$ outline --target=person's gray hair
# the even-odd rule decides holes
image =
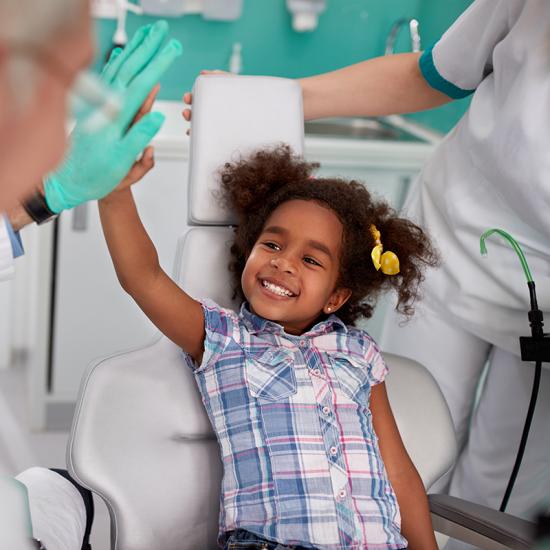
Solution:
[[[85,5],[87,0],[0,0],[0,45],[7,49],[9,59],[7,63],[7,71],[10,87],[13,92],[14,100],[17,100],[20,106],[31,97],[34,90],[36,63],[31,57],[17,54],[17,48],[43,48],[59,33],[65,31],[76,21]],[[13,47],[13,53],[9,52]]]

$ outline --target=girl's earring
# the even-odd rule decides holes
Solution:
[[[329,312],[333,309],[330,307],[331,306],[327,307],[327,311]]]

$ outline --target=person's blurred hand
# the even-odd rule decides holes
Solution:
[[[199,75],[220,74],[232,74],[225,71],[217,70],[201,70]],[[183,102],[187,105],[191,106],[193,98],[191,92],[186,92],[183,96]],[[192,116],[192,110],[189,108],[187,108],[182,111],[183,118],[190,123]],[[188,129],[186,133],[190,136],[190,129]]]
[[[149,104],[146,99],[163,74],[182,52],[182,47],[179,41],[172,39],[162,48],[168,33],[168,24],[162,20],[157,23],[140,28],[124,49],[115,49],[101,75],[103,82],[122,96],[122,107],[115,120],[96,132],[91,132],[77,125],[71,136],[71,144],[66,159],[59,169],[46,178],[44,187],[46,200],[49,208],[56,213],[90,200],[102,198],[112,191],[127,175],[134,179],[152,160],[152,151],[144,154],[136,167],[136,159],[159,130],[165,118],[160,112],[149,112],[152,105],[136,119],[140,106]]]

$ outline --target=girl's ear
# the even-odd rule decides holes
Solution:
[[[350,289],[344,288],[337,288],[332,294],[327,301],[322,311],[326,314],[330,314],[334,313],[344,305],[348,300],[351,296],[352,292]]]

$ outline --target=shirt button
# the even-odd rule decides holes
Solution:
[[[333,456],[337,455],[338,451],[338,449],[334,446],[330,448],[330,454]]]
[[[340,499],[344,499],[346,496],[347,495],[346,490],[342,489],[341,489],[338,494],[338,496]]]
[[[326,415],[328,415],[331,411],[329,407],[328,406],[324,406],[322,409],[322,412]]]
[[[319,376],[321,374],[320,369],[316,368],[314,369],[312,370],[314,371],[312,371],[314,375]]]
[[[299,341],[299,345],[302,347],[305,347],[307,342],[305,341],[307,340],[303,340],[303,339]]]

